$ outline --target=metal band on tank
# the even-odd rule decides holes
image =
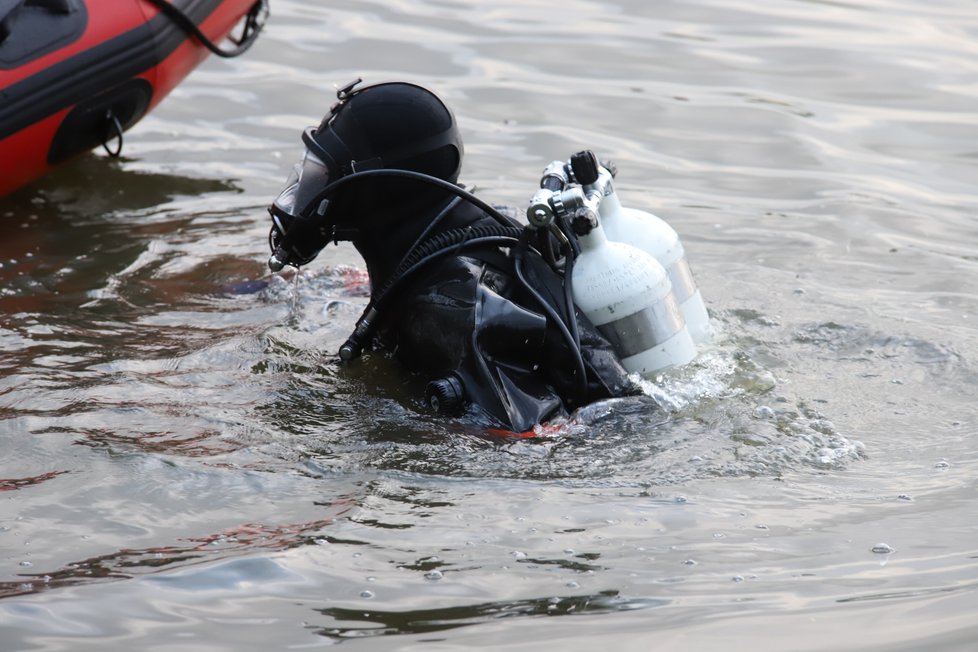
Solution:
[[[685,325],[680,306],[674,294],[670,294],[661,301],[645,309],[615,321],[609,322],[598,327],[599,331],[607,338],[619,356],[625,358],[641,353],[665,342],[683,329]]]
[[[696,292],[697,287],[690,268],[684,255],[683,257],[670,266],[667,272],[671,282],[673,291],[679,304],[683,303]]]

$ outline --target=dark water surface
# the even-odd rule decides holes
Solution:
[[[589,2],[350,1],[272,0],[272,19],[258,46],[238,61],[209,60],[128,136],[122,161],[91,155],[0,204],[0,650],[287,650],[338,645],[367,650],[972,650],[978,637],[978,217],[978,12],[965,0]],[[296,279],[267,276],[266,204],[276,195],[300,149],[299,132],[328,110],[335,86],[355,78],[416,80],[437,90],[455,109],[467,144],[464,177],[487,200],[524,207],[545,164],[587,146],[618,163],[621,199],[668,219],[681,234],[719,336],[694,364],[649,385],[646,399],[592,406],[546,439],[499,442],[427,415],[418,384],[377,355],[343,368],[334,356],[365,302],[365,275],[352,248],[330,248]]]

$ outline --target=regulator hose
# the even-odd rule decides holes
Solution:
[[[518,244],[522,229],[503,225],[467,227],[450,230],[434,236],[417,247],[402,261],[386,283],[368,304],[357,323],[354,331],[341,347],[339,353],[342,360],[350,360],[358,356],[376,328],[376,320],[390,297],[395,295],[394,291],[402,285],[413,275],[435,260],[445,255],[458,253],[462,250],[484,245],[513,246]]]
[[[296,242],[318,238],[322,239],[327,235],[325,229],[330,225],[324,213],[317,211],[326,201],[342,187],[354,181],[366,178],[403,178],[433,185],[476,206],[502,226],[521,228],[517,223],[503,214],[498,210],[459,185],[419,172],[393,168],[382,168],[356,172],[342,177],[328,184],[317,194],[298,212],[299,216],[319,215],[318,219],[309,217],[296,220],[279,239],[269,238],[274,250],[269,264],[275,272],[288,264],[297,265],[291,262],[289,252]],[[333,224],[333,234],[338,232],[337,224]]]
[[[317,195],[311,199],[303,210],[303,214],[311,210],[341,187],[355,180],[366,178],[389,177],[410,179],[436,186],[471,203],[481,209],[501,224],[508,226],[514,226],[514,222],[494,207],[461,186],[431,175],[411,170],[392,168],[379,168],[355,172],[344,176],[329,184]]]
[[[412,274],[439,256],[449,253],[455,253],[463,249],[482,244],[517,244],[522,233],[521,228],[498,225],[490,226],[471,226],[454,229],[439,233],[413,249],[399,265],[376,297],[375,303],[382,303],[391,290],[402,284],[404,278]]]
[[[573,302],[569,303],[567,307],[570,317],[567,321],[572,324],[571,328],[548,301],[547,302],[526,278],[523,269],[525,255],[528,249],[528,240],[530,233],[530,229],[525,229],[514,252],[514,268],[518,280],[539,305],[558,329],[569,346],[575,375],[578,406],[586,404],[587,388],[587,377],[580,346],[576,319],[573,314],[574,308]],[[571,296],[571,280],[566,274],[563,281],[565,296]]]
[[[581,252],[580,247],[565,216],[560,214],[556,219],[557,228],[564,234],[565,244],[563,248],[564,265],[563,269],[566,316],[567,322],[576,348],[580,350],[580,336],[575,311],[575,303],[573,297],[573,271],[576,258]]]

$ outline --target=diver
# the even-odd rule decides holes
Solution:
[[[458,183],[463,157],[463,145],[453,113],[433,92],[412,83],[390,82],[362,86],[360,79],[338,90],[337,100],[318,126],[301,134],[306,150],[281,194],[268,209],[273,221],[269,237],[271,270],[310,263],[329,242],[350,241],[364,259],[370,280],[371,298],[352,335],[338,352],[344,360],[353,361],[365,347],[386,351],[427,382],[425,403],[437,413],[461,417],[481,427],[521,433],[594,401],[640,393],[608,341],[575,306],[564,278],[573,260],[573,243],[522,224],[474,195]]]

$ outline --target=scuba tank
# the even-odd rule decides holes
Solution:
[[[571,223],[582,251],[574,263],[572,278],[575,303],[611,343],[628,371],[648,376],[668,367],[685,365],[697,355],[695,344],[686,326],[681,308],[672,289],[671,280],[661,264],[642,250],[624,243],[610,241],[591,210],[586,208],[579,211]]]
[[[648,377],[668,367],[685,365],[697,355],[696,347],[673,290],[670,278],[662,264],[649,254],[634,246],[610,240],[598,218],[605,195],[599,186],[599,166],[592,152],[586,151],[573,156],[570,163],[575,180],[582,182],[582,187],[565,188],[549,167],[527,211],[530,225],[543,226],[555,218],[569,220],[569,229],[579,248],[570,273],[574,302],[611,343],[627,371]]]
[[[706,308],[687,261],[683,246],[677,233],[667,222],[651,213],[632,208],[622,206],[613,185],[613,173],[603,164],[599,171],[599,178],[596,183],[604,186],[604,195],[600,205],[600,220],[608,238],[613,241],[628,242],[655,257],[665,269],[671,280],[673,291],[680,306],[688,329],[695,342],[700,343],[708,341],[712,332]]]

